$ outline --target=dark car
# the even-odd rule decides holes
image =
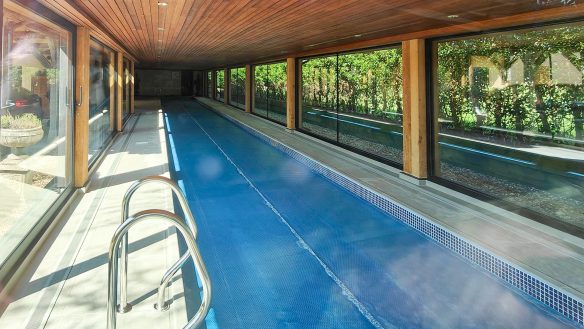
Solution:
[[[37,95],[26,89],[21,87],[17,87],[10,90],[7,100],[7,107],[2,107],[5,108],[9,111],[11,115],[18,115],[27,113],[31,113],[36,115],[41,119],[43,115],[41,105],[41,98]]]

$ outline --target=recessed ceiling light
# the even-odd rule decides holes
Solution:
[[[164,28],[163,27],[159,27],[158,30],[160,31],[164,31]]]
[[[167,2],[166,2],[158,2],[158,6],[164,7],[169,5],[168,4]]]
[[[459,17],[459,15],[453,14],[452,15],[448,15],[447,18],[452,19],[460,18]]]
[[[352,37],[358,38],[362,36],[362,34],[356,34]]]

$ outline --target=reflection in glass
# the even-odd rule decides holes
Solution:
[[[89,121],[89,161],[92,162],[107,144],[112,136],[115,125],[115,72],[114,68],[115,58],[115,54],[110,48],[92,39],[90,53],[90,88]]]
[[[575,227],[584,227],[584,144],[583,136],[584,102],[583,74],[584,26],[570,25],[485,35],[437,42],[434,47],[437,54],[434,93],[436,98],[434,124],[436,128],[434,175],[472,190],[486,196],[500,200],[512,210],[528,209],[528,215]]]
[[[2,79],[0,121],[0,237],[2,244],[0,251],[0,264],[4,263],[6,259],[34,227],[38,224],[45,213],[57,200],[59,196],[71,184],[71,115],[71,34],[66,30],[17,5],[4,2],[3,25],[3,38]]]
[[[329,140],[337,142],[337,55],[332,56],[311,58],[302,60],[302,65],[301,69],[302,75],[301,79],[302,83],[302,99],[300,120],[299,121],[301,129]]]
[[[210,99],[213,95],[213,91],[212,78],[212,73],[213,72],[209,71],[207,73],[207,95]]]
[[[128,117],[130,113],[130,104],[129,100],[130,90],[130,78],[131,80],[130,71],[130,61],[124,57],[123,61],[122,88],[123,95],[122,102],[122,115],[124,123]]]
[[[334,55],[302,60],[301,74],[302,99],[299,123],[302,129],[316,135],[395,163],[403,163],[402,108],[402,74],[401,51],[399,47]]]
[[[225,82],[224,70],[217,70],[219,71],[215,71],[216,77],[216,92],[215,97],[217,100],[224,101],[224,80]]]
[[[230,87],[230,96],[229,100],[230,104],[235,106],[241,109],[245,109],[245,67],[236,68],[230,69],[230,81],[229,79]]]
[[[259,115],[284,124],[286,123],[286,116],[287,106],[286,102],[287,92],[287,82],[286,63],[276,63],[272,64],[260,65],[254,67],[254,98],[253,103],[254,105],[253,112]]]

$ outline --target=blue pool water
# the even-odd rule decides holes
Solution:
[[[576,326],[529,296],[509,287],[408,226],[384,213],[229,121],[190,99],[165,99],[164,106],[172,175],[184,189],[199,226],[199,245],[213,283],[212,311],[206,320],[207,328],[544,328],[571,328]],[[198,293],[193,273],[185,272],[183,278],[189,287],[186,293],[195,310]]]

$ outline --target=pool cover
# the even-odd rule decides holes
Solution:
[[[166,98],[163,104],[172,176],[184,190],[199,227],[199,245],[213,284],[212,310],[206,320],[207,328],[521,328],[570,328],[578,326],[546,306],[504,283],[418,232],[386,214],[231,122],[196,102],[185,98]],[[198,290],[193,269],[183,271],[183,279],[189,288],[185,293],[191,313],[197,308]]]

